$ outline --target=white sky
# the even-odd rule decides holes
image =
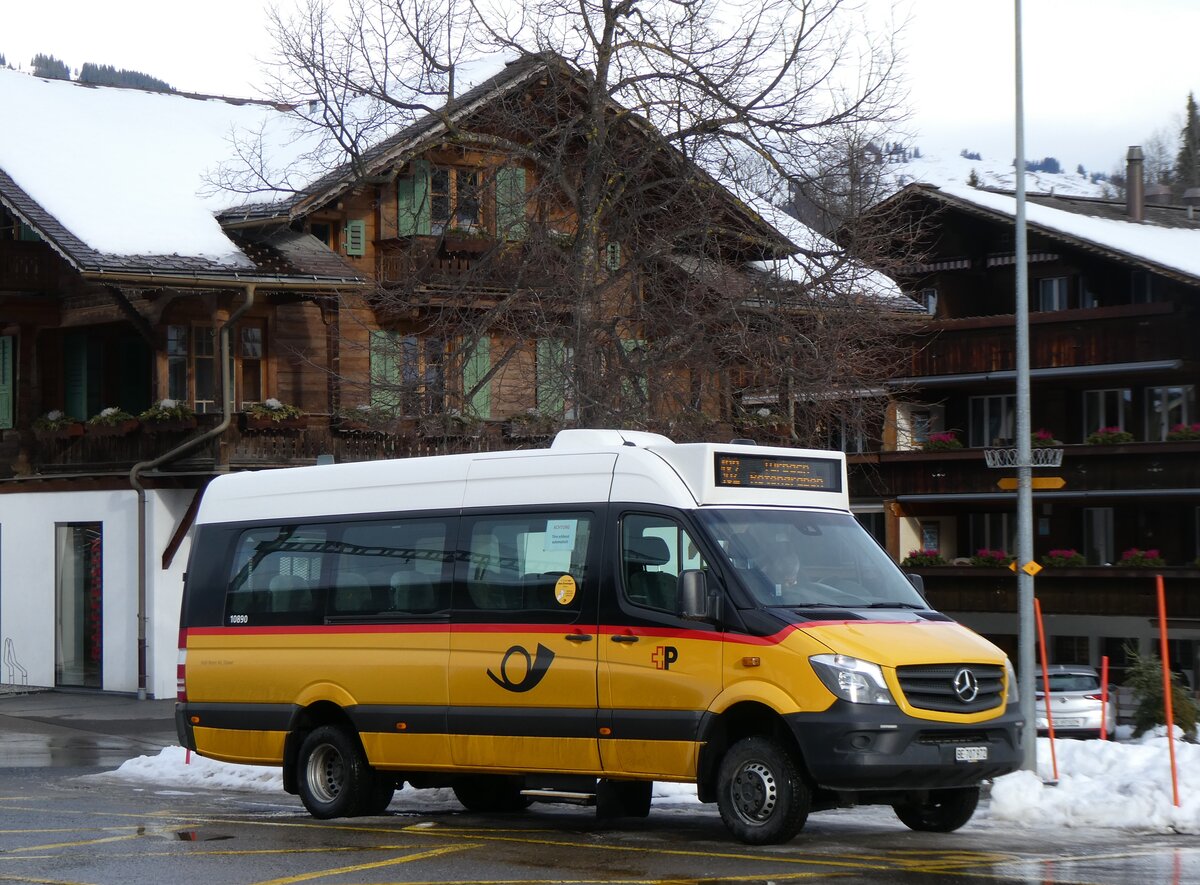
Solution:
[[[1048,739],[1038,738],[1038,774],[1020,771],[995,780],[989,801],[982,804],[967,829],[991,821],[1034,827],[1042,832],[1057,827],[1104,827],[1146,831],[1200,834],[1200,745],[1175,741],[1180,805],[1173,804],[1168,747],[1163,726],[1135,741],[1129,739],[1129,726],[1120,726],[1121,742],[1057,740],[1053,760]],[[266,793],[300,809],[299,800],[283,792],[281,775],[277,768],[225,764],[186,753],[181,747],[170,747],[155,756],[141,756],[130,760],[113,772],[84,777],[128,782],[167,792],[191,789],[238,790]],[[715,805],[699,805],[693,785],[655,782],[652,813],[717,815]],[[407,787],[394,798],[392,808],[420,812],[461,809],[449,789],[415,791]],[[1055,770],[1053,762],[1057,762],[1058,785],[1048,787]]]
[[[1072,170],[1079,163],[1099,172],[1117,168],[1128,146],[1179,124],[1189,90],[1200,91],[1200,71],[1189,43],[1200,30],[1200,3],[1195,0],[1023,0],[1026,154],[1030,159],[1053,155]],[[266,0],[207,0],[203,4],[155,0],[42,0],[38,3],[0,0],[0,51],[11,64],[27,68],[34,53],[43,52],[64,60],[74,71],[86,61],[143,71],[185,91],[256,97],[264,80],[259,63],[271,50],[264,28]],[[913,18],[902,41],[906,54],[917,143],[926,152],[979,151],[990,159],[1014,156],[1013,0],[895,0]],[[872,7],[892,0],[861,0]],[[296,0],[277,0],[286,9]]]

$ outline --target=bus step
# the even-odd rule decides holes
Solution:
[[[596,793],[574,792],[540,789],[521,790],[521,795],[535,801],[565,803],[586,806],[596,805]]]

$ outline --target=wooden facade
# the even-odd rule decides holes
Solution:
[[[1200,659],[1200,611],[1200,431],[1196,393],[1200,380],[1200,281],[1153,249],[1155,229],[1174,242],[1190,231],[1200,245],[1200,228],[1182,207],[1145,207],[1145,221],[1130,221],[1121,205],[1032,194],[1031,204],[1055,210],[1029,225],[1029,340],[1032,442],[1061,451],[1061,467],[1034,467],[1033,476],[1051,483],[1033,491],[1034,559],[1043,564],[1051,551],[1075,551],[1084,560],[1076,568],[1048,567],[1036,575],[1035,590],[1058,635],[1080,634],[1053,654],[1060,662],[1093,663],[1119,645],[1112,637],[1143,638],[1156,614],[1152,604],[1154,571],[1165,573],[1172,627],[1187,669]],[[887,450],[852,455],[854,495],[864,510],[877,506],[880,536],[898,562],[917,550],[933,548],[945,565],[917,567],[932,602],[1016,650],[1016,574],[969,564],[982,549],[1013,555],[1016,549],[1016,470],[988,468],[985,450],[1015,448],[1015,346],[1013,217],[995,209],[992,200],[915,184],[886,204],[923,230],[926,255],[901,279],[905,290],[927,307],[928,316],[912,337],[910,366],[892,383],[894,420]],[[1146,254],[1130,254],[1126,245],[1085,239],[1089,226],[1072,223],[1099,215],[1125,226],[1146,246]],[[1126,550],[1155,551],[1165,564],[1154,570],[1121,567]],[[1095,437],[1094,432],[1114,427],[1126,435]]]

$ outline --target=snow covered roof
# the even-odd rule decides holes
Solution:
[[[1141,223],[1126,216],[1124,202],[1050,194],[1026,194],[1026,228],[1050,240],[1094,252],[1194,284],[1200,281],[1200,220],[1189,219],[1185,207],[1147,205]],[[1012,193],[954,185],[939,188],[928,185],[909,185],[892,200],[918,193],[946,206],[952,206],[994,220],[1015,221],[1017,200]]]
[[[273,151],[297,156],[306,147],[286,110],[266,103],[89,85],[41,78],[0,68],[0,102],[10,123],[0,140],[0,202],[40,233],[66,260],[82,271],[211,275],[238,273],[257,277],[261,269],[222,229],[215,214],[244,198],[210,186],[206,175],[234,152],[230,136],[236,131],[262,131]],[[354,280],[357,273],[347,265],[323,261],[320,268],[334,279]],[[303,267],[298,274],[308,280],[321,275]]]

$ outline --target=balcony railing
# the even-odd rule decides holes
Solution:
[[[1065,569],[1047,568],[1037,574],[1037,597],[1046,615],[1105,615],[1150,618],[1157,618],[1155,575],[1162,573],[1170,618],[1200,618],[1200,568],[1137,569],[1097,566]],[[927,597],[936,610],[954,613],[967,612],[1016,612],[1017,578],[1008,569],[942,566],[908,569],[922,576]]]
[[[265,468],[312,465],[329,456],[336,462],[361,461],[526,447],[537,440],[513,439],[504,432],[505,422],[489,421],[462,428],[439,426],[413,420],[388,433],[344,432],[331,425],[327,417],[309,415],[305,427],[283,426],[257,430],[242,430],[236,421],[220,438],[207,441],[160,468],[165,471]],[[121,435],[88,433],[39,438],[31,450],[31,468],[39,475],[109,474],[126,472],[136,463],[151,460],[217,424],[220,416],[202,416],[199,428],[152,434],[143,426]]]
[[[1030,365],[1032,369],[1132,363],[1169,359],[1194,359],[1200,348],[1169,302],[1031,314],[1029,332]],[[908,375],[913,379],[1014,370],[1014,317],[1007,315],[930,322],[926,346],[914,350]]]
[[[9,241],[0,243],[0,290],[21,291],[38,291],[54,288],[56,277],[55,255],[46,244],[35,242]]]
[[[1033,475],[1062,477],[1065,481],[1064,490],[1147,490],[1193,488],[1200,489],[1200,440],[1112,445],[1064,445],[1062,465],[1057,468],[1036,468]],[[1016,470],[990,469],[986,466],[983,448],[944,451],[883,452],[876,455],[852,458],[858,472],[871,472],[873,488],[882,488],[882,497],[924,495],[975,495],[999,492],[998,481],[1003,477],[1016,476]]]

